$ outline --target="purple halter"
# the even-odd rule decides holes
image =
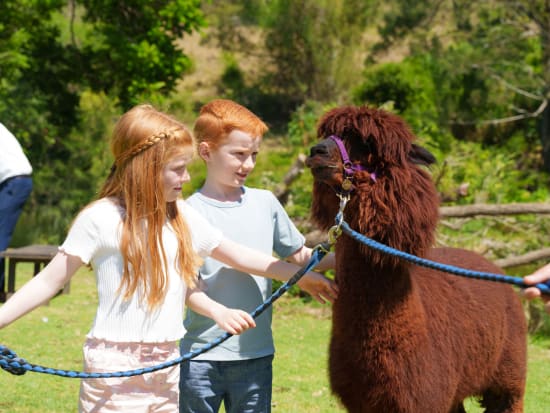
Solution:
[[[340,152],[342,158],[344,170],[344,180],[342,184],[342,188],[348,192],[351,188],[351,179],[356,171],[367,171],[366,168],[359,164],[353,164],[350,159],[344,144],[341,138],[335,135],[332,135],[327,138],[335,142]],[[373,182],[377,181],[376,180],[376,173],[371,171],[370,176]]]

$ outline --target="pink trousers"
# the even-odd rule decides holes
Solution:
[[[109,413],[113,412],[144,413],[176,413],[180,410],[178,406],[179,392],[179,376],[180,366],[177,364],[171,367],[154,372],[130,377],[95,379],[82,379],[80,389],[79,413]],[[119,343],[96,339],[88,339],[84,346],[84,370],[90,372],[111,372],[132,370],[157,365],[163,362],[175,359],[180,355],[177,342],[159,343]]]

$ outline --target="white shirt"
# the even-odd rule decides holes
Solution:
[[[177,253],[177,238],[169,224],[163,227],[163,240],[168,266],[168,279],[169,283],[165,298],[161,305],[151,312],[147,307],[146,299],[141,301],[137,290],[129,300],[124,300],[117,292],[122,278],[123,268],[123,258],[120,251],[120,231],[122,227],[122,218],[124,211],[109,199],[104,198],[93,203],[82,211],[77,217],[60,249],[70,255],[78,256],[86,264],[90,263],[95,273],[98,293],[98,306],[94,323],[87,337],[103,339],[118,342],[157,342],[176,341],[184,335],[183,320],[183,313],[186,290],[186,286],[176,270],[175,261]],[[191,231],[193,247],[200,256],[205,257],[219,245],[222,237],[221,232],[213,227],[196,211],[180,200],[177,205]]]
[[[30,175],[32,172],[32,167],[17,139],[4,125],[0,123],[0,183],[11,177],[19,175]]]

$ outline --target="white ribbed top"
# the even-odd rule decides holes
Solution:
[[[124,301],[117,292],[122,277],[123,261],[120,251],[120,231],[124,211],[106,197],[91,204],[78,215],[60,249],[70,255],[78,256],[86,264],[91,264],[96,276],[98,296],[98,306],[95,319],[88,336],[118,342],[155,342],[174,341],[179,339],[184,335],[183,314],[186,286],[178,274],[174,265],[177,251],[177,239],[171,227],[166,225],[163,230],[163,241],[167,257],[169,284],[164,303],[152,312],[147,309],[146,302],[141,302],[138,291],[128,300]],[[202,257],[208,256],[219,244],[222,237],[221,232],[213,227],[197,212],[181,200],[178,206],[191,230],[194,250]]]

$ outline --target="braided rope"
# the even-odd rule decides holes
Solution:
[[[357,232],[352,229],[347,222],[343,221],[340,213],[337,217],[337,226],[342,228],[343,232],[358,241],[374,249],[384,253],[395,256],[418,265],[434,269],[459,276],[504,283],[512,284],[524,288],[531,287],[535,287],[545,294],[550,294],[550,281],[533,285],[526,284],[521,277],[511,276],[486,272],[476,271],[437,262],[415,256],[380,243]]]
[[[64,370],[45,367],[38,365],[29,363],[22,358],[19,358],[16,353],[4,346],[0,344],[0,367],[5,370],[15,375],[21,375],[29,371],[71,378],[98,378],[127,377],[149,373],[170,367],[189,360],[212,349],[230,338],[232,334],[226,332],[197,350],[189,352],[175,359],[153,366],[133,370],[116,372],[104,372],[100,373]],[[254,318],[256,318],[275,301],[279,298],[301,279],[303,275],[315,267],[321,261],[328,251],[330,247],[325,244],[320,244],[313,249],[310,261],[298,271],[250,314]]]

